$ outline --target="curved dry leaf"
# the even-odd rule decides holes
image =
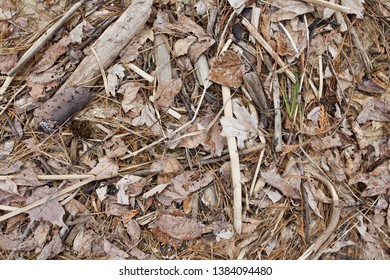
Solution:
[[[133,119],[131,124],[134,126],[140,126],[145,125],[149,127],[153,132],[159,132],[161,131],[161,127],[155,115],[155,111],[153,107],[149,103],[142,108],[141,115]]]
[[[188,218],[179,216],[175,216],[168,214],[163,214],[158,216],[152,228],[157,228],[164,233],[171,237],[175,239],[182,240],[189,240],[200,237],[203,232],[204,224],[200,222],[194,218]]]
[[[242,61],[240,55],[233,51],[227,50],[220,55],[212,64],[211,69],[209,73],[209,79],[215,82],[224,86],[230,87],[237,88],[241,85],[246,69],[245,65]]]
[[[177,40],[174,45],[174,52],[176,57],[178,57],[187,54],[190,47],[197,39],[196,37],[192,36],[185,37],[187,38]]]
[[[184,170],[184,169],[178,160],[174,158],[168,158],[166,159],[158,160],[152,163],[150,167],[150,172],[156,173],[167,174],[177,173]]]
[[[116,97],[116,92],[117,88],[123,79],[125,75],[124,71],[125,71],[124,67],[120,64],[116,64],[109,68],[107,72],[108,74],[107,76],[108,90],[112,96]]]
[[[99,159],[99,163],[88,173],[96,176],[96,180],[100,180],[109,178],[113,177],[117,175],[119,170],[119,166],[118,165],[114,159],[108,157],[104,157]]]
[[[50,242],[44,246],[42,250],[38,256],[37,255],[37,260],[46,260],[54,257],[61,253],[64,249],[61,238],[58,232],[55,232],[52,236],[52,238]]]
[[[172,179],[173,186],[173,190],[185,197],[194,192],[206,186],[211,183],[214,179],[213,175],[210,171],[206,172],[196,171],[186,171]]]
[[[171,184],[169,183],[163,183],[165,184],[160,184],[154,187],[145,193],[144,193],[142,197],[145,199],[146,199],[158,193],[160,193],[169,185]]]
[[[14,173],[19,172],[23,164],[21,161],[18,161],[12,162],[8,160],[0,160],[0,174],[3,175],[13,174]]]
[[[157,88],[157,89],[154,102],[159,108],[165,112],[166,111],[170,108],[172,103],[173,103],[175,96],[180,92],[182,87],[182,83],[181,78],[176,78],[178,79],[169,80],[160,82]]]
[[[129,113],[130,117],[135,117],[139,116],[144,105],[142,99],[138,94],[140,87],[139,85],[133,82],[128,82],[121,86],[121,87],[118,92],[122,94],[123,94],[122,107],[125,113]]]
[[[43,204],[36,207],[32,209],[27,211],[32,221],[38,221],[41,219],[49,222],[58,226],[68,228],[63,221],[63,217],[65,212],[59,201],[63,197],[57,197],[57,198],[49,200]],[[40,187],[34,190],[31,196],[27,197],[26,204],[29,205],[38,200],[45,197],[48,197],[58,190],[55,188],[50,188],[47,186],[43,186],[45,187]]]
[[[377,98],[374,98],[370,100],[370,101],[360,113],[357,118],[356,121],[360,124],[364,123],[368,121],[377,121],[390,122],[390,103],[385,101],[383,101]]]
[[[1,55],[0,58],[0,74],[5,74],[9,71],[16,65],[18,60],[16,51],[15,53],[7,55]]]
[[[350,8],[350,13],[352,13],[356,15],[358,19],[359,18],[362,19],[364,14],[364,8],[363,3],[366,1],[364,0],[341,0],[341,2],[342,6]]]
[[[362,173],[349,180],[349,184],[355,184],[359,182],[366,184],[366,189],[362,193],[362,197],[373,196],[383,194],[385,194],[390,187],[390,174],[389,170],[390,168],[389,164],[386,162],[376,168],[370,173]]]
[[[313,12],[314,10],[313,6],[307,3],[301,2],[303,1],[293,0],[276,0],[272,2],[275,6],[279,8],[276,12],[271,13],[271,22],[275,22],[292,19],[300,15]]]
[[[300,189],[293,185],[286,179],[282,177],[278,174],[277,169],[275,166],[267,171],[261,172],[261,176],[265,182],[281,191],[286,197],[297,199],[300,199]]]
[[[8,193],[17,194],[15,195],[20,195],[18,191],[17,185],[12,180],[8,179],[4,181],[0,181],[0,190],[2,190]]]

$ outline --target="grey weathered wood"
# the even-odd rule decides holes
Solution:
[[[97,58],[99,58],[101,64],[104,69],[108,68],[115,60],[124,47],[128,44],[133,37],[141,31],[149,17],[151,12],[152,0],[135,0],[112,25],[108,27],[95,43],[93,47],[96,52],[97,57],[92,52],[86,56],[62,86],[57,91],[54,97],[63,94],[66,89],[70,87],[74,87],[91,86],[97,82],[96,78],[100,75],[100,70]],[[53,102],[50,99],[39,108],[35,110],[34,114],[38,124],[44,119],[49,120],[50,116],[47,116],[47,107]],[[67,114],[68,110],[64,110],[63,114]],[[65,103],[61,108],[65,109]],[[79,102],[75,98],[74,102]]]

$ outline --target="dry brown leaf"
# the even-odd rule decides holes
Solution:
[[[122,107],[125,113],[129,113],[127,114],[132,117],[136,117],[140,115],[141,111],[144,106],[142,98],[138,95],[139,89],[140,91],[140,86],[137,84],[133,82],[128,82],[121,86],[121,87],[118,92],[122,94],[123,94]]]
[[[117,202],[120,204],[129,205],[129,196],[136,196],[140,194],[142,192],[143,188],[146,184],[146,179],[138,176],[127,174],[124,177],[119,180],[116,184],[116,188],[119,190],[117,194]]]
[[[54,199],[49,200],[43,204],[36,207],[26,212],[29,214],[32,221],[37,221],[41,220],[47,221],[55,225],[62,227],[67,227],[63,221],[63,217],[65,213],[64,209],[59,202],[63,197],[59,197]],[[40,199],[51,195],[56,192],[57,192],[57,188],[50,188],[47,186],[43,186],[45,187],[40,187],[34,190],[31,195],[26,199],[26,204],[29,205],[36,201]]]
[[[220,124],[216,122],[212,127],[209,132],[206,139],[202,144],[206,151],[209,151],[213,157],[217,156],[217,157],[221,156],[222,153],[225,145],[226,139],[221,136],[222,129]]]
[[[212,64],[211,69],[209,73],[209,78],[213,81],[224,86],[238,88],[241,84],[243,80],[243,77],[246,71],[245,64],[241,61],[241,57],[237,53],[233,51],[227,50],[220,55]]]
[[[73,247],[72,249],[79,258],[90,257],[92,248],[92,243],[96,237],[96,234],[93,230],[89,229],[81,229],[77,234],[73,241]]]
[[[145,199],[146,199],[153,196],[154,195],[158,193],[161,193],[169,184],[170,186],[170,183],[166,183],[164,184],[160,184],[154,187],[148,191],[144,193],[142,197]]]
[[[189,240],[200,237],[203,232],[204,225],[195,218],[189,218],[182,216],[177,216],[169,214],[163,214],[158,215],[153,225],[153,229],[157,228],[164,233],[170,237],[181,241],[184,240]]]
[[[51,235],[51,239],[49,243],[45,245],[39,255],[37,256],[37,260],[45,260],[56,257],[57,255],[61,253],[64,249],[61,238],[59,235],[58,231],[56,231]]]
[[[313,185],[313,182],[309,181],[303,183],[303,187],[305,190],[307,194],[307,198],[309,206],[313,211],[316,215],[323,219],[323,217],[320,212],[317,206],[318,203],[314,194],[312,193],[311,188],[311,187],[314,188],[314,185],[313,187],[309,185]]]
[[[193,149],[197,147],[201,144],[205,143],[206,140],[208,136],[208,132],[206,129],[207,125],[212,121],[215,116],[212,114],[207,114],[204,116],[202,116],[196,119],[194,123],[189,126],[184,132],[183,130],[183,135],[190,134],[190,135],[186,137],[182,137],[178,145],[179,147],[190,148],[188,149]]]
[[[134,244],[140,240],[141,236],[141,229],[138,223],[133,219],[130,220],[123,224],[127,230],[127,232]]]
[[[243,220],[242,229],[242,234],[247,234],[249,235],[253,233],[260,224],[262,222],[259,220],[250,218],[246,218]]]
[[[303,1],[293,0],[276,0],[272,2],[275,6],[279,8],[276,12],[271,13],[271,22],[275,22],[292,19],[300,15],[313,12],[314,10],[313,6],[307,3],[301,2]]]
[[[6,141],[2,142],[0,142],[0,156],[7,156],[12,152],[14,147],[15,141],[11,139],[11,140]]]
[[[13,68],[16,64],[18,60],[17,55],[17,53],[12,53],[14,54],[6,55],[1,55],[0,58],[0,74],[5,74]],[[1,39],[1,35],[0,33],[0,37]]]
[[[265,182],[281,191],[286,197],[297,199],[300,199],[300,191],[298,186],[298,188],[292,184],[286,179],[279,175],[275,166],[267,171],[261,172],[261,176]]]
[[[6,175],[15,173],[19,172],[23,164],[21,161],[17,161],[13,162],[10,161],[5,159],[6,160],[0,160],[0,174],[2,175]]]
[[[159,132],[161,131],[161,127],[156,117],[154,108],[149,103],[142,108],[141,115],[133,119],[132,124],[134,126],[140,126],[145,125],[151,129],[151,131],[155,132]]]
[[[222,136],[232,136],[237,138],[237,146],[241,149],[245,148],[245,141],[253,139],[258,135],[257,129],[258,121],[256,114],[256,112],[250,113],[239,103],[238,99],[233,99],[233,112],[236,118],[228,117],[222,117],[220,120],[222,127]]]
[[[374,80],[370,79],[364,81],[358,85],[358,90],[364,92],[372,94],[378,94],[380,95],[385,93],[386,92],[386,88],[383,87]]]
[[[187,36],[186,38],[177,40],[174,45],[174,52],[176,57],[178,57],[187,54],[190,47],[197,39],[196,37],[192,36]]]
[[[319,151],[331,148],[343,146],[341,145],[343,144],[339,136],[336,134],[334,137],[330,136],[328,136],[318,139],[311,140],[311,144],[312,148],[318,151]]]
[[[176,79],[164,81],[160,82],[157,88],[155,99],[154,101],[158,108],[165,112],[170,108],[173,102],[176,95],[180,92],[182,87],[182,83],[181,78]]]
[[[109,68],[107,72],[108,73],[107,76],[108,90],[112,96],[116,97],[116,94],[117,88],[122,81],[125,76],[124,70],[125,71],[124,67],[119,63],[118,63]]]
[[[184,169],[178,160],[174,158],[168,158],[166,159],[158,160],[152,163],[150,167],[150,172],[156,173],[167,174],[176,174],[184,170]]]
[[[355,14],[357,17],[358,18],[362,19],[364,14],[364,9],[363,2],[364,4],[365,0],[341,0],[341,2],[342,6],[350,8],[351,13]]]
[[[366,184],[366,189],[362,193],[362,197],[373,196],[383,194],[385,194],[390,187],[390,173],[389,171],[390,167],[388,162],[386,162],[376,168],[372,171],[368,173],[362,173],[349,180],[349,184],[355,184],[359,182]]]
[[[194,192],[206,186],[212,182],[214,178],[212,172],[190,171],[186,171],[172,179],[173,187],[172,189],[181,195],[185,197]]]
[[[111,158],[107,157],[104,157],[99,159],[99,163],[88,173],[96,176],[96,180],[100,180],[109,178],[113,177],[117,175],[119,170],[119,167],[115,160]]]
[[[122,139],[112,139],[104,143],[104,149],[106,153],[106,156],[110,158],[117,158],[123,156],[125,153],[126,155],[127,147],[127,146]]]
[[[14,175],[14,176],[12,180],[19,186],[30,186],[28,187],[37,186],[41,186],[47,183],[43,180],[39,180],[37,177],[38,172],[35,168],[31,167],[28,168],[24,169],[18,173]]]
[[[360,113],[357,118],[356,121],[360,124],[364,123],[368,121],[377,121],[390,122],[390,103],[376,98],[374,98],[370,100],[370,101],[364,108]]]
[[[8,179],[4,181],[0,181],[0,190],[2,190],[8,193],[17,194],[15,195],[20,195],[18,191],[17,184],[16,186],[15,182],[9,179]]]

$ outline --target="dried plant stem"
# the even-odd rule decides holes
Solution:
[[[37,179],[42,180],[67,180],[86,179],[92,178],[96,177],[94,175],[84,174],[72,174],[66,175],[37,175]],[[9,176],[0,176],[0,181],[9,180],[11,180],[16,177],[12,175],[7,175]]]
[[[88,0],[81,0],[72,6],[62,17],[59,21],[58,21],[45,32],[31,47],[21,58],[15,66],[7,73],[8,77],[0,90],[0,97],[6,91],[8,87],[11,83],[17,72],[45,45],[54,35],[65,22]]]
[[[314,4],[329,8],[330,9],[341,12],[346,13],[351,13],[351,9],[347,7],[329,2],[322,0],[301,0],[305,2]]]
[[[274,136],[274,143],[275,151],[277,152],[281,152],[282,150],[282,139],[281,118],[280,101],[280,97],[279,84],[278,77],[276,74],[273,81],[273,96],[274,108],[275,116],[274,123],[275,121]]]
[[[311,259],[317,259],[321,256],[317,252],[321,246],[325,243],[337,227],[339,221],[340,215],[339,199],[335,188],[331,182],[326,178],[315,171],[310,169],[309,173],[316,179],[324,184],[328,189],[332,197],[332,212],[331,216],[330,221],[326,229],[321,236],[317,238],[317,239],[301,256],[298,260],[304,260],[310,258],[312,255]]]
[[[0,222],[4,221],[19,214],[23,213],[38,206],[43,204],[49,200],[47,199],[54,199],[61,196],[65,194],[73,191],[95,180],[95,179],[94,175],[93,178],[91,175],[91,177],[79,182],[74,184],[55,193],[38,200],[31,204],[13,211],[0,217]]]
[[[227,141],[230,158],[233,193],[233,218],[234,228],[237,234],[241,234],[242,228],[242,200],[241,177],[239,165],[239,157],[237,147],[236,139],[233,135],[229,137],[227,137]],[[223,114],[227,117],[233,117],[232,105],[231,98],[230,88],[222,85],[222,95],[225,109]]]
[[[284,62],[280,57],[272,48],[260,34],[255,28],[247,19],[243,18],[242,23],[248,30],[252,35],[260,44],[272,57],[286,74],[289,78],[294,84],[296,83],[296,79],[294,74],[287,68],[288,65],[284,63]]]
[[[130,63],[126,64],[130,69],[143,78],[149,82],[152,83],[154,82],[154,77],[150,75],[144,71],[134,64],[133,63]]]

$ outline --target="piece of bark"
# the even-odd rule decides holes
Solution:
[[[135,0],[111,26],[109,26],[96,42],[93,47],[97,55],[92,52],[86,56],[67,80],[59,89],[53,98],[45,102],[43,106],[35,110],[34,114],[35,118],[34,123],[43,124],[43,126],[49,125],[49,129],[62,124],[61,122],[65,122],[72,115],[77,112],[75,109],[80,110],[84,108],[90,100],[87,96],[86,91],[81,91],[80,86],[91,86],[95,84],[100,73],[98,58],[102,67],[105,69],[109,67],[118,56],[121,51],[130,41],[134,36],[140,32],[149,18],[151,12],[152,0]],[[69,109],[65,103],[55,103],[69,100],[71,97],[73,105]],[[77,89],[71,89],[73,92],[66,90],[74,86]],[[56,112],[53,111],[49,108],[56,108]],[[46,127],[39,126],[46,131]]]

